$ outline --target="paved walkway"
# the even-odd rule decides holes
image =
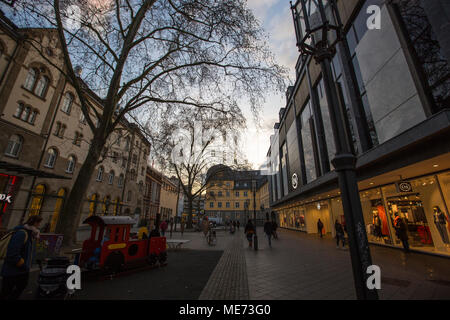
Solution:
[[[279,240],[272,240],[272,248],[268,247],[267,239],[263,236],[262,229],[258,229],[259,251],[250,250],[242,231],[234,235],[224,234],[223,242],[232,239],[211,276],[199,299],[245,299],[260,300],[341,299],[356,299],[349,251],[336,248],[334,240],[330,238],[319,239],[317,235],[309,235],[295,231],[281,230]],[[406,254],[399,250],[376,246],[371,246],[373,264],[380,266],[382,274],[382,288],[379,292],[380,299],[450,299],[450,259],[414,253]],[[246,290],[248,280],[248,295]]]

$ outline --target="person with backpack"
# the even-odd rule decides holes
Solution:
[[[249,219],[247,224],[246,224],[244,232],[246,235],[247,239],[249,243],[249,248],[253,247],[252,246],[253,241],[253,237],[255,233],[255,229],[254,225],[253,225],[251,220]]]
[[[3,278],[2,283],[2,288],[1,293],[2,299],[9,300],[18,300],[28,283],[30,269],[32,262],[33,241],[39,236],[39,226],[42,220],[41,216],[32,216],[22,225],[15,227],[13,231],[2,238],[2,249],[7,240],[6,252],[1,252],[1,258],[5,258],[1,273]]]

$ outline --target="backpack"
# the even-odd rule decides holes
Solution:
[[[18,230],[16,231],[12,231],[8,233],[0,239],[0,259],[5,259],[7,253],[7,249],[10,241],[12,239],[12,235],[18,231],[20,231]],[[21,229],[20,230],[23,230],[25,233],[25,237],[24,244],[27,242],[28,238],[28,234],[25,230]]]

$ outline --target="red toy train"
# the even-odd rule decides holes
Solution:
[[[136,265],[140,265],[144,262],[154,266],[158,261],[162,265],[167,261],[166,242],[166,237],[151,237],[148,239],[139,240],[130,239],[130,229],[135,222],[130,216],[92,216],[83,221],[92,227],[90,238],[84,241],[79,262],[80,267],[95,270],[101,269],[107,271],[118,272],[126,266],[127,268]]]

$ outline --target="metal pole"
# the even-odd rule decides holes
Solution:
[[[254,242],[254,250],[258,250],[258,244],[257,229],[256,212],[256,181],[253,181],[252,185],[253,189],[253,196],[254,200],[253,204],[254,214],[254,223],[255,227]]]
[[[345,125],[344,112],[343,107],[338,101],[338,96],[336,86],[331,71],[331,55],[323,54],[318,55],[318,61],[321,65],[328,105],[336,148],[336,155],[332,162],[338,175],[346,226],[348,231],[350,252],[356,293],[358,299],[369,300],[378,300],[378,292],[374,289],[370,290],[367,286],[367,280],[368,278],[367,269],[372,263],[365,227],[357,182],[356,171],[356,159],[351,147],[348,130]]]

